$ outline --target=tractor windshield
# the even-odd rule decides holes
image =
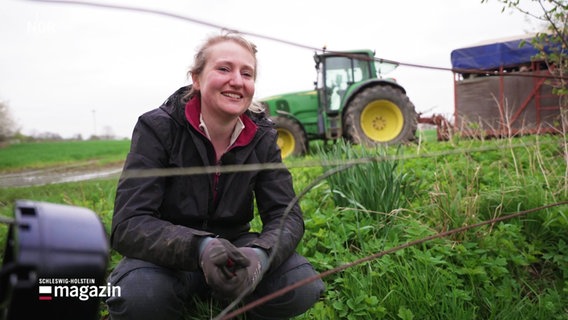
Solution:
[[[379,79],[383,76],[381,75],[387,74],[393,71],[399,66],[398,64],[382,61],[376,61],[375,63],[375,67],[377,71],[377,75]]]
[[[354,55],[348,55],[344,56],[330,56],[325,59],[324,66],[324,75],[325,90],[328,98],[327,105],[329,109],[335,111],[339,109],[344,95],[348,88],[353,84],[371,78],[368,57],[364,56],[363,60],[359,59]]]

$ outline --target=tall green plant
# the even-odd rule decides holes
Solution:
[[[377,147],[373,149],[368,149],[358,146],[354,146],[346,142],[338,142],[330,150],[318,149],[318,154],[324,164],[331,164],[325,168],[332,168],[342,165],[347,165],[346,169],[328,177],[327,179],[333,199],[337,207],[348,208],[356,208],[360,210],[378,213],[377,217],[382,216],[384,221],[391,214],[402,208],[409,194],[408,189],[411,182],[410,174],[399,169],[399,160],[394,160],[395,157],[388,157],[388,149],[384,147]],[[398,148],[395,155],[399,154],[402,149]]]

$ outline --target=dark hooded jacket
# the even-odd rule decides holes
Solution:
[[[262,223],[261,236],[246,245],[261,248],[274,255],[271,267],[277,266],[294,252],[304,232],[302,213],[296,202],[285,215],[287,207],[295,198],[290,172],[285,168],[234,172],[212,170],[206,173],[183,172],[172,176],[169,171],[154,172],[148,169],[174,169],[194,170],[198,168],[221,168],[225,165],[282,164],[280,150],[276,144],[277,134],[270,120],[263,116],[248,112],[240,118],[246,125],[237,142],[222,156],[220,163],[216,163],[214,147],[197,125],[201,106],[192,99],[189,103],[184,98],[190,86],[179,89],[159,107],[140,116],[133,131],[131,148],[124,165],[124,171],[117,188],[111,234],[111,245],[116,251],[125,256],[145,260],[161,266],[190,271],[198,269],[198,245],[204,236],[218,236],[232,241],[249,231],[254,212],[255,200]],[[146,174],[136,178],[135,172]]]

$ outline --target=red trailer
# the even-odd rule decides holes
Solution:
[[[439,139],[447,138],[451,132],[466,137],[507,137],[517,135],[558,132],[560,125],[560,106],[559,97],[553,93],[554,80],[545,62],[533,59],[539,51],[531,44],[532,36],[524,36],[511,39],[503,39],[473,46],[457,49],[450,52],[454,79],[454,118],[452,126],[446,119],[437,119]]]

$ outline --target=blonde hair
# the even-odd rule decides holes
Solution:
[[[234,31],[224,31],[222,34],[209,37],[201,46],[195,55],[193,61],[193,65],[187,72],[187,76],[189,79],[193,75],[200,75],[205,67],[209,58],[209,48],[219,43],[227,41],[231,41],[239,45],[252,54],[254,61],[254,72],[253,77],[256,81],[256,70],[257,66],[256,57],[256,45],[246,39],[238,33]]]

